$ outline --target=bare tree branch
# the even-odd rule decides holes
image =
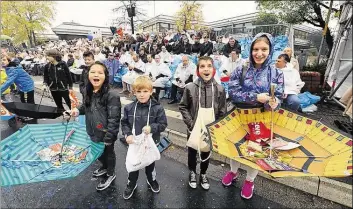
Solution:
[[[321,27],[321,25],[314,22],[308,19],[303,16],[303,18],[302,16],[303,20],[315,26],[320,27]]]
[[[329,6],[326,5],[320,1],[317,1],[318,4],[323,7],[327,9],[329,9]],[[331,9],[336,12],[337,12],[340,10],[332,7]]]

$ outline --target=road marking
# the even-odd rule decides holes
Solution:
[[[169,117],[182,120],[182,118],[181,113],[176,111],[165,109],[166,116]],[[126,97],[120,96],[122,105],[126,105],[131,103],[134,102]],[[34,83],[36,88],[41,88],[41,87],[43,83],[39,81],[35,81]],[[73,91],[74,89],[75,93],[80,94],[79,92],[80,92],[78,87],[73,87]]]

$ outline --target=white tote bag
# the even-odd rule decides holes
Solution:
[[[140,135],[136,136],[135,133],[135,117],[136,113],[137,103],[136,103],[134,112],[133,125],[132,131],[134,139],[134,143],[130,144],[128,150],[126,158],[126,168],[129,173],[135,171],[139,170],[146,167],[147,166],[160,159],[160,153],[152,137],[151,133],[147,135],[142,132]],[[147,126],[149,125],[149,120],[151,105],[151,101],[150,99],[149,109],[148,113]]]

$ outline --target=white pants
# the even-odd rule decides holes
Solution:
[[[257,170],[246,165],[244,165],[244,168],[247,172],[246,180],[249,181],[253,182],[255,179],[258,173],[258,170]],[[230,159],[230,164],[231,170],[233,173],[237,173],[240,166],[240,163],[237,161]]]

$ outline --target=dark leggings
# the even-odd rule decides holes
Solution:
[[[55,103],[56,104],[58,109],[64,110],[62,99],[63,97],[66,103],[70,110],[71,108],[71,101],[69,95],[69,91],[67,90],[65,91],[51,91],[52,96]]]
[[[153,87],[156,91],[155,92],[155,96],[154,96],[157,101],[159,101],[159,97],[161,89],[164,89],[160,87]]]
[[[197,150],[196,150],[192,148],[188,147],[188,166],[190,171],[194,171],[196,174],[197,158]],[[209,164],[209,159],[204,162],[201,162],[200,165],[200,173],[205,175],[208,168]],[[202,159],[206,159],[209,156],[210,152],[201,152],[201,157]]]
[[[26,93],[19,91],[20,97],[21,102],[24,103],[28,103],[35,104],[34,95],[34,90]]]
[[[107,145],[105,146],[103,154],[97,159],[102,163],[102,167],[105,169],[107,169],[107,174],[110,176],[114,175],[115,171],[116,159],[116,157],[114,149],[114,141],[111,145]]]
[[[155,162],[153,162],[153,163],[146,167],[145,170],[146,176],[148,181],[151,182],[155,180]],[[128,178],[129,182],[133,185],[136,185],[138,178],[139,174],[139,170],[132,172],[129,173]]]

